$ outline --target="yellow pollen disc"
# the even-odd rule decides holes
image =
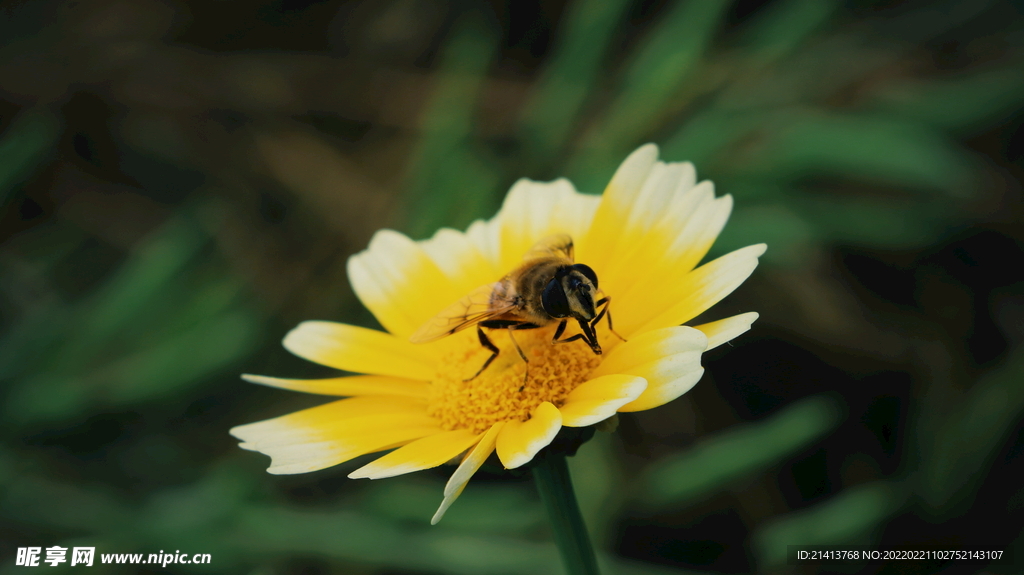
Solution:
[[[443,428],[448,430],[468,429],[476,433],[483,432],[496,422],[513,420],[526,421],[537,406],[547,401],[561,408],[567,396],[575,387],[588,380],[588,374],[600,364],[602,356],[597,355],[581,340],[553,345],[551,341],[554,330],[553,326],[547,328],[517,331],[514,337],[528,359],[528,364],[521,359],[505,330],[484,330],[493,344],[500,350],[498,357],[478,376],[469,381],[492,353],[479,343],[475,328],[449,337],[458,339],[441,357],[437,374],[430,384],[427,413],[440,420]]]

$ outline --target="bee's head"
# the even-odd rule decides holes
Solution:
[[[560,268],[546,286],[542,295],[542,306],[549,315],[556,318],[563,318],[571,316],[579,320],[592,320],[596,314],[593,296],[598,286],[598,280],[596,275],[590,267],[583,264],[576,264]]]

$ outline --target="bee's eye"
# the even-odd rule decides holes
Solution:
[[[594,288],[598,288],[598,279],[595,272],[588,266],[584,264],[575,264],[571,267],[576,271],[577,271],[587,278],[593,284]]]
[[[541,299],[542,306],[547,313],[553,317],[561,318],[569,316],[571,311],[567,297],[559,281],[555,277],[549,281],[542,294]]]

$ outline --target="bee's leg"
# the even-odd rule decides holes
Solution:
[[[465,382],[471,381],[480,375],[493,361],[498,355],[500,350],[492,343],[485,333],[479,325],[477,326],[478,338],[482,346],[491,351],[492,355],[487,359],[479,370],[471,377],[463,381]]]
[[[523,387],[525,385],[528,379],[529,365],[529,361],[515,339],[513,332],[516,329],[529,329],[522,326],[533,325],[531,324],[519,324],[517,325],[509,325],[507,329],[508,329],[509,336],[512,343],[521,358],[526,364],[524,375]]]
[[[508,329],[509,336],[516,350],[524,362],[529,363],[529,361],[524,353],[516,341],[513,334],[513,330],[517,329],[519,326],[510,326],[506,329]]]
[[[554,334],[552,339],[552,343],[557,343],[559,338],[565,330],[567,324],[567,320],[563,319],[559,324]]]
[[[562,334],[564,332],[567,325],[567,320],[563,319],[559,324],[552,339],[552,344],[566,343],[585,338],[582,333],[563,339],[558,339]]]
[[[595,329],[597,325],[604,316],[607,315],[607,321],[610,332],[624,342],[627,340],[615,331],[613,325],[612,316],[609,309],[610,303],[610,297],[606,297],[596,302],[597,306],[604,306],[600,313],[591,321],[591,328]]]
[[[603,351],[598,340],[595,332],[591,324],[584,320],[579,318],[576,318],[582,332],[583,332],[581,336],[591,348],[595,355],[602,355]]]

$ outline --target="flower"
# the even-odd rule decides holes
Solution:
[[[748,330],[757,313],[746,313],[694,327],[682,326],[733,291],[751,274],[766,246],[759,244],[740,249],[698,267],[727,220],[733,203],[729,195],[716,199],[711,182],[697,183],[691,163],[659,163],[657,147],[650,143],[633,152],[619,168],[602,196],[580,195],[565,178],[545,184],[523,179],[511,188],[498,215],[488,221],[475,221],[465,233],[444,228],[427,240],[416,242],[395,231],[379,230],[365,251],[351,257],[347,268],[355,292],[388,332],[325,321],[304,321],[284,337],[283,346],[296,355],[324,365],[362,375],[303,381],[245,374],[246,381],[287,389],[348,398],[276,418],[232,428],[242,447],[271,456],[270,474],[291,474],[317,471],[369,453],[394,450],[351,473],[348,477],[378,479],[435,467],[452,460],[461,461],[445,488],[443,500],[432,522],[437,522],[494,450],[505,468],[522,467],[551,442],[562,427],[593,426],[617,413],[651,409],[673,400],[692,388],[703,374],[700,355]],[[567,234],[574,239],[576,260],[595,270],[601,291],[610,297],[616,336],[602,323],[596,328],[603,355],[596,355],[584,341],[551,345],[554,326],[516,332],[516,341],[530,361],[527,365],[514,350],[506,330],[488,330],[489,337],[501,352],[490,366],[472,378],[490,354],[471,328],[423,345],[410,342],[410,336],[432,317],[481,285],[493,284],[518,265],[536,241],[553,234]]]

